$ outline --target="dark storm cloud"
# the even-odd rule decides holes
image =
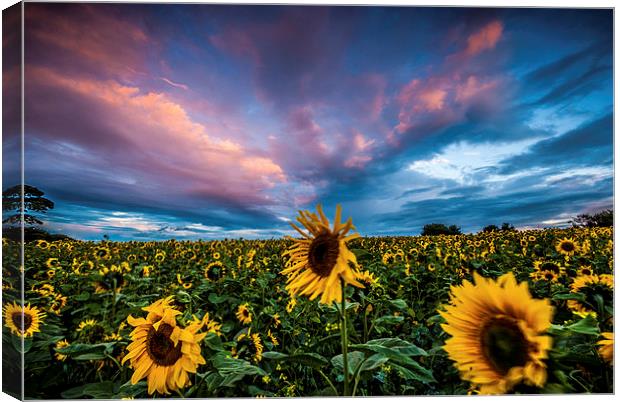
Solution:
[[[574,212],[610,195],[611,132],[611,11],[599,10],[234,6],[184,5],[76,5],[32,4],[28,6],[26,110],[27,181],[44,189],[59,206],[49,218],[60,229],[84,238],[100,238],[104,230],[119,239],[213,236],[282,236],[296,210],[321,202],[331,211],[338,202],[351,209],[364,233],[410,233],[429,219],[445,218],[472,229],[503,214],[513,223],[534,224],[536,219],[551,219],[557,211]],[[539,143],[516,146],[504,157],[481,165],[474,159],[531,138]],[[474,148],[474,156],[443,154],[453,147]],[[16,145],[5,137],[5,152],[14,152]],[[421,160],[429,172],[409,168]],[[567,167],[579,168],[572,176]]]
[[[541,227],[541,222],[566,213],[573,214],[589,203],[606,199],[610,202],[612,183],[612,179],[605,179],[588,188],[566,192],[556,191],[553,186],[544,187],[533,190],[511,192],[500,196],[461,196],[442,199],[432,199],[407,203],[398,212],[389,214],[379,214],[374,221],[380,228],[380,232],[387,234],[410,232],[419,233],[423,225],[427,223],[442,223],[459,225],[465,231],[477,231],[488,224],[499,224],[503,222],[509,222],[515,225]],[[397,225],[397,230],[393,229]]]
[[[540,166],[566,167],[580,165],[607,165],[611,163],[613,156],[613,115],[609,114],[599,119],[587,123],[576,129],[562,135],[541,141],[532,146],[526,153],[502,161],[500,172],[505,174],[528,168]]]

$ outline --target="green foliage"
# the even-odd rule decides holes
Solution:
[[[447,235],[456,235],[461,234],[461,230],[459,226],[453,225],[448,226],[444,224],[436,223],[433,223],[424,225],[421,235],[424,236]]]
[[[18,368],[19,353],[24,351],[27,399],[85,398],[117,399],[125,397],[149,398],[145,379],[131,385],[132,367],[120,364],[131,340],[132,327],[127,325],[127,316],[146,317],[145,307],[164,296],[175,295],[175,306],[183,313],[177,317],[180,327],[208,313],[211,320],[221,324],[220,333],[209,332],[199,344],[205,363],[190,377],[192,385],[171,396],[209,398],[270,396],[277,397],[342,395],[344,367],[340,341],[340,304],[326,306],[299,296],[291,307],[285,276],[279,274],[287,260],[281,256],[291,243],[286,240],[171,241],[159,242],[88,242],[66,240],[26,243],[24,272],[26,301],[47,313],[39,331],[23,342],[3,325],[3,357]],[[574,228],[563,230],[525,231],[492,231],[473,235],[361,238],[349,243],[363,269],[374,276],[363,283],[365,288],[347,287],[346,292],[347,331],[350,339],[347,362],[354,395],[466,395],[471,385],[462,379],[443,347],[449,336],[442,328],[443,318],[438,314],[449,301],[450,288],[472,280],[474,272],[493,279],[509,271],[528,286],[533,297],[550,299],[556,311],[549,331],[554,343],[546,360],[548,380],[543,388],[516,386],[515,393],[612,392],[613,369],[600,356],[597,345],[602,333],[613,331],[613,295],[602,286],[578,289],[571,287],[581,267],[589,266],[595,275],[612,275],[613,235],[611,228]],[[5,302],[18,299],[20,254],[13,241],[3,241],[3,281]],[[558,263],[563,272],[552,282],[533,276],[538,261]],[[101,273],[112,266],[125,267],[117,290],[99,287],[111,281]],[[556,243],[566,237],[579,244],[579,252],[567,257],[557,252]],[[238,338],[249,331],[259,336],[262,349],[260,356]],[[227,272],[218,280],[207,280],[204,267],[218,261]],[[253,322],[242,325],[236,317],[237,306],[248,303]],[[580,303],[592,313],[579,316],[568,304]],[[79,327],[86,320],[93,320],[96,325]],[[58,342],[67,340],[70,346],[58,347]]]
[[[612,209],[607,209],[594,214],[583,214],[579,215],[573,219],[571,223],[576,227],[612,227],[614,218]]]
[[[32,213],[44,213],[48,210],[54,208],[54,203],[50,200],[44,197],[44,192],[30,185],[16,185],[3,191],[3,211],[11,211],[16,212],[3,220],[3,223],[12,224],[19,224],[22,217],[26,225],[40,225],[44,223]],[[21,215],[22,211],[23,206],[23,215]]]

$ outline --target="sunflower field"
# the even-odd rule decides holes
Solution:
[[[59,398],[233,397],[238,396],[275,397],[350,395],[454,395],[488,393],[613,393],[613,231],[609,228],[583,228],[493,232],[465,235],[418,237],[361,237],[350,234],[351,222],[341,223],[338,215],[332,227],[321,212],[300,215],[299,239],[141,242],[39,241],[24,245],[25,306],[20,303],[20,245],[3,239],[3,369],[19,371],[19,353],[25,353],[25,397],[38,399]]]

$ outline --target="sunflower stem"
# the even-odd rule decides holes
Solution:
[[[321,369],[318,369],[318,371],[327,382],[334,392],[336,396],[338,396],[338,392],[332,381],[327,377]]]
[[[346,300],[345,296],[346,290],[346,286],[343,280],[341,279],[341,325],[340,329],[341,333],[342,349],[343,363],[344,379],[343,377],[344,389],[343,396],[349,396],[349,382],[348,359],[348,340],[347,327],[346,304]]]

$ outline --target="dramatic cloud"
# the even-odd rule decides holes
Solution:
[[[117,239],[277,237],[290,233],[288,222],[298,210],[322,202],[329,213],[340,202],[363,234],[414,234],[428,221],[455,223],[470,231],[501,220],[528,227],[560,224],[572,214],[609,206],[612,195],[612,23],[610,10],[497,9],[182,5],[146,4],[59,4],[29,3],[26,7],[25,104],[26,181],[44,190],[58,205],[49,215],[49,228],[81,238],[98,239],[105,234]],[[10,102],[3,112],[8,129],[3,138],[4,182],[19,178],[19,122],[7,118],[20,104]],[[19,89],[15,62],[4,64],[3,76],[8,89]],[[2,45],[7,53],[11,48],[10,40]]]

